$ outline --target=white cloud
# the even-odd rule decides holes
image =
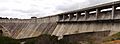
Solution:
[[[67,11],[78,9],[85,7],[86,7],[91,4],[94,5],[92,4],[97,4],[103,2],[108,2],[111,0],[101,0],[103,1],[99,0],[92,0],[92,3],[91,0],[0,0],[0,16],[5,17],[11,17],[15,18],[13,17],[17,18],[15,17],[20,18],[30,18],[31,16],[44,17],[42,16],[54,15],[54,14],[62,12]],[[98,3],[95,3],[96,2]]]

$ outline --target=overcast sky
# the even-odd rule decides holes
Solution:
[[[109,2],[113,1],[117,1],[115,0],[0,0],[0,17],[5,17],[12,18],[10,17],[15,18],[22,18],[22,19],[26,18],[30,18],[31,16],[42,17],[50,15],[54,15],[58,13],[69,11],[83,8],[90,6],[96,5],[96,4]]]

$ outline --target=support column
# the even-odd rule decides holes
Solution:
[[[116,9],[115,5],[113,5],[112,8],[112,19],[114,19],[114,17]]]
[[[99,15],[101,10],[100,9],[96,9],[96,19],[98,19],[98,15]]]
[[[89,14],[89,11],[85,11],[85,18],[86,20]]]
[[[63,15],[63,22],[65,19],[65,15]]]
[[[77,14],[76,19],[77,20],[78,20],[81,14],[82,13],[75,13]]]
[[[69,20],[71,20],[74,16],[74,14],[69,14],[70,16],[69,15]]]

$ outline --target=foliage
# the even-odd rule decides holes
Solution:
[[[26,39],[26,43],[24,44],[56,44],[57,42],[57,37],[55,36],[47,35],[43,34],[45,35],[42,35],[38,37],[27,40]]]
[[[20,44],[20,41],[18,40],[13,39],[8,37],[2,36],[0,36],[0,44]]]
[[[119,32],[115,34],[113,34],[113,35],[108,37],[104,39],[104,42],[110,42],[111,41],[120,40],[120,32]]]

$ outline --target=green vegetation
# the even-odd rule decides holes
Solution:
[[[30,39],[25,41],[26,43],[24,44],[35,44],[35,43],[37,40],[37,38],[32,38],[34,39]]]
[[[58,37],[49,35],[42,35],[37,37],[31,38],[30,38],[19,40],[14,39],[7,37],[0,37],[0,44],[20,44],[21,41],[25,41],[25,44],[82,44],[80,42],[76,41],[70,41],[70,40],[66,38],[65,40],[65,38],[60,40],[58,40]],[[82,43],[88,44],[92,44],[91,41],[83,41]]]
[[[111,36],[105,38],[103,44],[119,44],[120,42],[120,32],[119,32],[115,34],[114,34]]]
[[[0,36],[0,44],[20,44],[20,41],[13,39],[8,37]]]
[[[57,44],[58,41],[56,36],[46,35],[41,35],[41,36],[33,38],[29,38],[20,40],[15,39],[3,36],[0,36],[0,44],[20,44],[22,42],[20,41],[25,41],[25,44]]]
[[[106,38],[105,38],[104,42],[112,41],[116,40],[120,40],[120,32],[119,32],[115,34]]]
[[[58,41],[56,36],[46,35],[41,35],[41,36],[34,38],[26,40],[26,43],[24,44],[57,44],[57,40]]]
[[[93,44],[94,40],[89,38],[85,38],[88,40],[83,40],[80,42],[75,40],[71,40],[67,38],[64,38],[60,40],[59,41],[57,36],[46,35],[42,35],[37,37],[31,38],[30,38],[18,40],[7,37],[1,36],[0,39],[0,44],[20,44],[22,42],[20,41],[25,41],[25,44],[82,44],[80,43],[89,44]],[[105,41],[119,40],[120,40],[120,32],[118,33],[106,38]],[[91,42],[91,40],[92,40],[92,41]]]

